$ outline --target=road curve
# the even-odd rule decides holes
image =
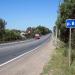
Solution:
[[[50,39],[50,35],[51,37],[50,33],[49,35],[44,36],[39,39],[40,40],[34,40],[29,42],[25,42],[21,43],[23,42],[9,45],[5,45],[3,46],[2,44],[2,48],[0,45],[0,64],[2,64],[20,55],[33,49],[39,46],[44,43],[49,41]]]

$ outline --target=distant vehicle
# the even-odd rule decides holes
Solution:
[[[35,39],[40,39],[40,34],[35,34]]]

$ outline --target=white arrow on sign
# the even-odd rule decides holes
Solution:
[[[71,25],[69,24],[71,23],[67,23],[67,26]]]
[[[75,25],[74,21],[73,20],[72,25]]]

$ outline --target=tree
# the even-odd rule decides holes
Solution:
[[[64,2],[60,5],[59,10],[58,17],[56,23],[56,24],[58,28],[58,31],[60,29],[61,34],[60,32],[61,37],[60,35],[61,40],[65,42],[66,43],[67,43],[69,39],[68,40],[69,36],[69,29],[66,28],[66,24],[65,23],[66,19],[75,19],[75,0],[64,0]]]
[[[47,28],[43,26],[40,25],[36,27],[36,31],[42,35],[45,35],[51,32],[52,31]]]
[[[27,38],[32,38],[36,35],[34,34],[38,34],[37,33],[41,35],[45,35],[51,32],[52,31],[47,28],[43,26],[39,26],[41,25],[37,26],[36,28],[32,27],[28,27],[26,31],[27,34],[26,35]]]
[[[66,28],[66,23],[65,25],[66,19],[75,19],[75,0],[64,0],[64,2],[60,5],[59,10],[58,17],[56,23],[56,25],[59,31],[60,28],[60,39],[64,42],[66,43],[64,44],[67,44],[69,40],[69,30],[70,29]],[[75,49],[74,51],[75,47],[75,29],[72,29],[72,48],[74,48],[72,51],[72,59],[74,59],[75,57]]]
[[[5,28],[6,23],[5,20],[1,19],[0,20],[0,40],[2,40],[4,34]]]
[[[26,30],[26,37],[29,38],[33,38],[35,34],[34,31],[35,33],[35,28],[31,27],[28,27]]]
[[[21,38],[20,33],[16,30],[17,31],[11,30],[6,29],[5,32],[3,40],[6,41],[11,41],[20,40]]]

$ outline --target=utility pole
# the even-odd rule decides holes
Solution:
[[[57,47],[57,34],[58,30],[57,29],[57,25],[56,28],[56,49]]]
[[[54,31],[52,31],[52,38],[54,41]]]
[[[60,29],[58,29],[58,35],[60,39]],[[61,2],[63,1],[59,0],[59,8],[61,6]],[[60,13],[60,11],[57,12]]]
[[[60,38],[60,28],[59,30],[59,40]]]
[[[57,38],[57,25],[56,27],[56,40]]]

